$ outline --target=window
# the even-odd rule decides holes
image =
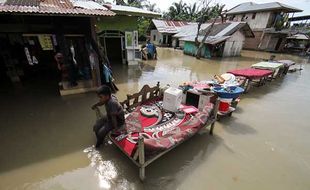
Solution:
[[[235,19],[235,15],[232,15],[229,20],[232,21]]]
[[[245,14],[243,15],[242,16],[241,21],[244,21],[246,16]]]
[[[256,13],[253,13],[252,18],[253,19],[255,19],[256,15]]]
[[[156,35],[153,35],[153,41],[156,41]]]

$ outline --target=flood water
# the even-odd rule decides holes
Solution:
[[[214,136],[209,135],[206,130],[170,152],[146,168],[147,180],[142,184],[139,179],[138,168],[113,145],[107,143],[98,151],[92,147],[95,141],[92,126],[95,120],[95,115],[89,106],[96,101],[96,96],[92,93],[61,97],[57,95],[54,88],[47,85],[43,87],[30,86],[26,87],[19,86],[9,90],[4,89],[0,90],[1,95],[0,106],[1,110],[0,119],[0,189],[25,189],[80,190],[91,189],[171,189],[250,190],[273,190],[277,189],[286,190],[310,190],[310,110],[310,64],[307,64],[308,60],[294,56],[277,54],[277,59],[290,59],[302,64],[302,72],[289,73],[282,79],[278,79],[259,88],[253,87],[248,94],[243,95],[237,110],[231,118],[225,118],[215,124]],[[142,66],[118,67],[113,68],[117,85],[120,89],[117,95],[120,100],[124,100],[126,94],[136,92],[145,84],[155,85],[158,80],[163,85],[177,85],[190,80],[208,80],[216,74],[220,74],[232,69],[248,67],[264,58],[269,58],[269,53],[249,51],[243,51],[241,57],[207,60],[197,60],[192,57],[184,55],[179,50],[165,49],[159,49],[159,59],[155,61],[144,62]]]

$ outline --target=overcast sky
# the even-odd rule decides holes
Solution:
[[[275,1],[287,4],[303,10],[305,10],[301,13],[295,14],[296,15],[310,15],[310,0],[265,0],[255,0],[257,1],[252,0],[252,2],[261,3],[275,2]],[[173,2],[179,2],[179,0],[150,0],[151,3],[156,3],[157,7],[161,9],[161,11],[166,11]],[[215,0],[215,1],[226,5],[226,9],[229,9],[241,3],[248,2],[251,0]],[[182,1],[188,4],[192,4],[198,0],[184,0]]]

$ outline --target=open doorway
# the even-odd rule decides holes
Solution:
[[[126,63],[126,53],[124,41],[125,36],[124,32],[111,30],[107,30],[98,34],[99,38],[100,44],[103,48],[111,66],[116,65],[120,65]]]
[[[275,47],[275,51],[279,51],[280,47],[281,43],[282,45],[283,38],[280,37],[278,41],[277,42],[276,46]]]
[[[168,37],[168,44],[167,42],[169,48],[170,47],[172,46],[172,36],[171,35],[167,35]]]
[[[121,37],[107,37],[106,39],[105,37],[106,49],[107,55],[110,62],[110,64],[114,65],[115,64],[122,64],[123,59],[122,56],[121,39]]]

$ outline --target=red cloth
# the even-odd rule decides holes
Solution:
[[[249,68],[245,68],[247,69],[241,69],[228,71],[228,73],[229,73],[233,74],[237,76],[241,76],[251,79],[266,77],[267,76],[272,75],[273,72],[269,70],[261,69]]]
[[[209,103],[205,107],[201,112],[197,112],[193,118],[190,114],[185,114],[184,117],[177,119],[176,115],[170,117],[170,119],[166,121],[163,121],[164,115],[169,113],[162,110],[158,113],[162,116],[154,116],[146,117],[139,113],[141,107],[137,107],[126,119],[126,129],[121,130],[112,135],[117,144],[130,156],[132,156],[137,148],[138,136],[142,126],[141,134],[144,138],[145,148],[145,154],[148,155],[155,154],[185,140],[197,132],[207,121],[210,113],[213,109],[213,104]],[[153,127],[157,129],[155,131],[151,130]],[[159,125],[156,123],[160,123]]]

